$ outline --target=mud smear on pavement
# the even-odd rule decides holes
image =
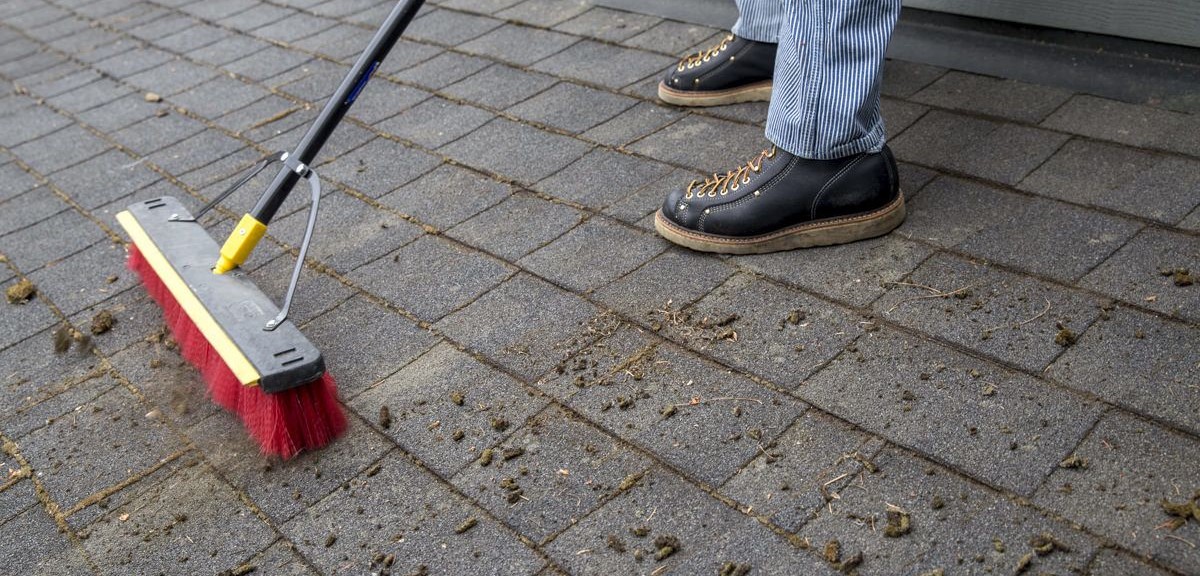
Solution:
[[[22,304],[33,298],[37,292],[37,287],[28,278],[22,278],[19,282],[7,288],[6,293],[6,297],[9,304]]]

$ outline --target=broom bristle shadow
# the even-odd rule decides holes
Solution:
[[[200,371],[210,395],[215,402],[241,419],[250,434],[259,444],[264,453],[278,455],[287,460],[302,450],[315,449],[326,445],[345,431],[347,422],[337,398],[335,381],[328,372],[313,382],[277,393],[266,394],[257,386],[243,386],[175,298],[149,263],[135,246],[130,245],[128,267],[139,275],[149,295],[162,308],[166,322],[179,347],[182,356]]]

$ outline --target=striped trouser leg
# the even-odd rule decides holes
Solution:
[[[766,128],[767,138],[786,151],[804,158],[831,159],[880,150],[884,143],[885,133],[879,106],[880,73],[887,44],[900,11],[901,0],[783,0],[786,14],[780,33],[773,87]]]
[[[786,14],[784,4],[794,0],[735,0],[739,14],[739,18],[730,31],[739,37],[760,42],[776,43]]]

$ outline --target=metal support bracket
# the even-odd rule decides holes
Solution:
[[[286,162],[290,154],[281,151],[273,153],[263,157],[240,178],[228,188],[215,197],[189,218],[182,217],[178,214],[171,214],[167,221],[172,222],[196,222],[209,211],[256,176],[272,163],[277,162]]]
[[[305,260],[317,219],[321,190],[318,174],[301,162],[284,157],[283,160],[285,165],[299,175],[309,183],[311,192],[311,200],[307,225],[298,256],[283,303],[277,316],[266,323],[263,329],[267,331],[272,331],[279,326],[287,319],[290,307]]]

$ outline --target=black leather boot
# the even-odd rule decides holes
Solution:
[[[694,180],[685,188],[669,194],[655,218],[656,229],[666,240],[700,251],[739,254],[760,253],[806,247],[839,244],[886,234],[901,224],[905,216],[905,203],[898,185],[898,171],[890,149],[833,160],[802,159],[772,146],[736,169],[701,180]]]
[[[658,88],[659,98],[666,102],[683,106],[711,106],[756,101],[768,101],[770,97],[777,45],[739,38],[731,34],[723,38],[721,42],[711,48],[683,58],[678,64],[667,71]]]

